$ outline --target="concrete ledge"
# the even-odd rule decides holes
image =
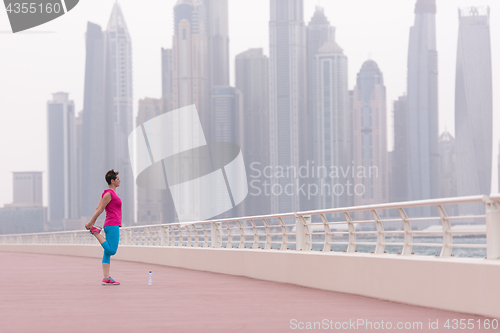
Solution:
[[[500,318],[500,260],[448,258],[413,256],[333,253],[263,250],[159,247],[135,246],[119,246],[118,252],[112,259],[141,262],[248,277],[265,280],[360,295],[397,302],[446,310]],[[102,258],[102,248],[96,245],[0,245],[0,251],[38,253]]]

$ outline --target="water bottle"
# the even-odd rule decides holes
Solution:
[[[149,272],[148,285],[153,285],[153,276],[152,271]]]

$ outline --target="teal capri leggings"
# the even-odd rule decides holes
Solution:
[[[106,241],[101,244],[104,250],[104,254],[103,256],[102,263],[110,264],[110,256],[115,255],[117,251],[118,246],[120,237],[119,226],[105,226],[104,229],[106,237]]]

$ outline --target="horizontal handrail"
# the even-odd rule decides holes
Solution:
[[[317,250],[333,252],[335,246],[345,245],[343,252],[369,251],[357,246],[375,246],[374,254],[386,254],[385,246],[402,246],[401,255],[413,255],[413,247],[441,247],[440,257],[450,257],[454,248],[488,249],[488,258],[500,258],[500,207],[500,194],[493,194],[489,196],[483,195],[389,203],[280,214],[273,214],[201,221],[122,227],[120,241],[121,245],[140,246],[207,247],[219,248],[284,250],[307,251]],[[95,243],[94,237],[85,230],[7,235],[0,235],[0,244],[53,244],[57,245],[70,244],[90,245]],[[443,206],[471,203],[483,203],[486,213],[449,216]],[[413,207],[434,207],[439,214],[435,216],[408,216],[407,212]],[[475,228],[467,229],[451,226],[450,221],[484,221],[484,224],[474,223]],[[465,243],[464,240],[473,241],[475,236],[487,235],[487,244]],[[440,221],[440,228],[422,229],[422,225],[428,225],[433,221]],[[397,218],[388,214],[387,209],[396,209],[400,216]],[[357,218],[358,212],[366,212],[371,218]],[[384,223],[391,222],[391,230],[384,230]],[[421,237],[427,236],[431,242],[421,242]],[[461,237],[459,244],[453,242],[454,237]],[[385,238],[403,241],[387,242]],[[436,255],[430,252],[419,254]],[[394,223],[399,225],[399,229],[394,227]],[[344,225],[339,230],[336,225]],[[488,226],[482,230],[478,226]],[[476,256],[485,256],[480,253]],[[295,223],[289,220],[293,218]],[[347,240],[341,242],[335,240]]]

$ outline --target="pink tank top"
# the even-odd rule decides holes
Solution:
[[[111,200],[105,208],[106,214],[106,218],[103,226],[117,226],[121,227],[122,215],[121,207],[122,205],[122,201],[112,189],[108,189],[103,192],[102,197],[108,192],[109,192],[111,196]]]

